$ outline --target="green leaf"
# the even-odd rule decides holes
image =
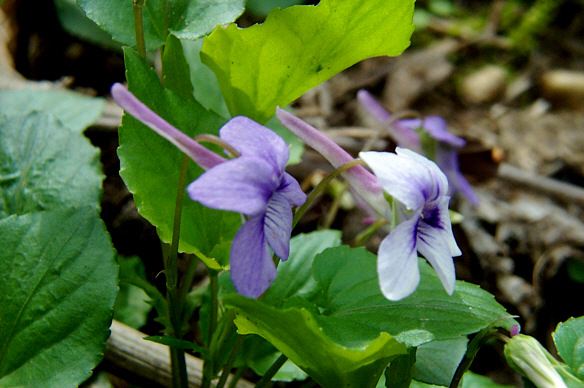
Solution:
[[[0,199],[0,218],[12,214],[21,214],[38,211],[88,205],[98,209],[101,195],[101,182],[103,178],[99,162],[99,153],[81,133],[76,133],[66,128],[52,116],[37,112],[26,115],[14,115],[9,118],[0,118],[0,185],[2,192]]]
[[[270,11],[276,8],[286,8],[295,5],[300,5],[306,2],[303,0],[246,0],[246,11],[256,15],[264,17],[268,15]]]
[[[429,341],[455,338],[480,331],[501,318],[508,318],[495,323],[509,330],[516,323],[492,295],[477,286],[457,280],[454,293],[450,296],[445,292],[436,274],[424,260],[420,260],[421,281],[415,293],[400,301],[389,301],[380,293],[376,268],[376,256],[362,248],[353,249],[345,246],[326,250],[315,258],[313,266],[314,276],[323,296],[318,301],[322,314],[318,319],[332,339],[338,341],[361,341],[376,338],[380,332],[386,332],[409,346],[418,346]]]
[[[412,380],[414,370],[414,366],[416,363],[416,348],[411,348],[407,354],[398,356],[396,359],[392,360],[390,364],[386,369],[384,374],[385,380],[385,388],[409,388]]]
[[[321,0],[317,6],[295,6],[284,9],[274,9],[263,24],[241,29],[233,24],[226,28],[218,27],[205,40],[201,55],[202,61],[214,71],[219,81],[227,105],[232,115],[245,115],[261,123],[265,122],[274,114],[276,106],[285,106],[313,87],[330,78],[341,71],[366,58],[387,55],[399,55],[410,44],[409,40],[414,28],[412,23],[414,0],[368,0],[356,1],[334,0]]]
[[[0,113],[9,117],[17,115],[20,116],[33,111],[38,111],[54,115],[62,124],[62,125],[75,132],[81,132],[96,122],[102,116],[105,105],[104,99],[90,97],[74,92],[67,90],[49,90],[27,89],[21,89],[19,90],[0,90]]]
[[[0,221],[0,273],[0,293],[3,299],[0,314],[0,386],[52,387],[77,386],[90,376],[92,369],[101,361],[112,317],[112,309],[117,291],[118,270],[114,257],[115,253],[104,225],[94,208],[80,208],[33,213],[20,216],[11,216]]]
[[[121,52],[121,46],[111,38],[111,36],[101,29],[90,19],[89,19],[76,3],[76,0],[54,0],[56,13],[63,29],[72,35],[80,38],[86,41],[108,48],[114,49]]]
[[[434,341],[421,345],[417,350],[417,358],[415,368],[414,379],[420,381],[433,384],[447,386],[449,385],[455,373],[457,368],[465,354],[467,349],[468,339],[465,337],[460,337],[438,341]]]
[[[194,87],[194,96],[197,101],[206,108],[212,110],[217,113],[222,117],[229,119],[230,115],[228,110],[216,77],[212,70],[202,63],[200,57],[200,52],[203,45],[203,38],[194,41],[188,40],[181,40],[183,48],[184,55],[189,66],[191,81]]]
[[[124,278],[136,277],[146,281],[145,270],[144,264],[139,257],[134,256],[130,258],[119,257],[118,262],[120,266],[120,289],[114,307],[114,319],[136,329],[139,329],[146,324],[148,315],[152,308],[152,300],[148,296],[143,289],[130,283],[121,281]]]
[[[487,377],[479,375],[469,371],[467,371],[464,375],[461,382],[461,388],[510,388],[513,386],[499,384],[494,382]]]
[[[162,65],[164,70],[163,77],[163,83],[164,87],[171,90],[184,99],[188,100],[193,98],[193,86],[190,77],[190,69],[184,56],[181,42],[173,35],[169,35],[165,47],[164,53],[162,59]]]
[[[578,378],[584,381],[584,317],[580,317],[578,318],[571,318],[564,322],[559,324],[552,336],[558,352],[566,364],[571,368]]]
[[[280,307],[290,298],[294,296],[300,296],[308,298],[314,295],[317,290],[316,284],[312,276],[311,269],[315,256],[327,248],[338,246],[341,242],[341,232],[334,230],[326,230],[322,231],[317,231],[307,234],[301,234],[292,238],[290,244],[290,255],[287,261],[278,264],[276,280],[264,295],[264,302],[276,307]]]
[[[512,386],[499,384],[494,382],[488,378],[484,376],[479,375],[469,371],[467,371],[464,375],[461,381],[460,388],[512,388]],[[414,380],[409,388],[439,388],[443,386],[438,385],[428,384],[420,382]]]
[[[175,204],[181,163],[184,156],[175,146],[129,115],[124,115],[119,131],[120,145],[118,150],[121,166],[120,174],[134,197],[139,212],[155,226],[162,241],[170,242],[172,237]],[[125,56],[128,84],[130,89],[138,98],[161,116],[191,137],[203,133],[217,134],[225,120],[213,113],[206,110],[193,99],[184,100],[168,89],[163,89],[154,70],[132,49],[125,49]],[[215,245],[232,240],[242,221],[238,214],[206,208],[185,196],[183,207],[179,248],[180,252],[201,253],[208,258]],[[193,163],[189,164],[187,182],[194,181],[203,171]]]
[[[405,346],[400,344],[387,333],[380,333],[378,337],[371,341],[361,343],[359,346],[351,347],[333,341],[325,334],[312,313],[302,308],[291,308],[279,310],[258,301],[235,294],[224,297],[223,302],[227,305],[238,308],[238,314],[235,321],[239,334],[257,334],[271,343],[323,387],[374,387],[389,361],[394,357],[406,352]]]
[[[193,350],[193,349],[198,351],[202,349],[199,345],[189,341],[184,340],[169,336],[148,336],[143,338],[146,340],[157,343],[180,349],[189,349]]]
[[[234,21],[244,11],[244,0],[226,0],[222,1],[208,0],[146,0],[143,9],[143,19],[146,48],[150,51],[161,47],[165,42],[168,34],[172,33],[182,39],[196,39],[208,34],[216,26]],[[77,0],[77,4],[85,11],[86,15],[116,40],[126,45],[135,46],[135,38],[133,8],[133,1],[107,0]]]

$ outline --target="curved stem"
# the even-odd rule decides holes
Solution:
[[[143,17],[143,13],[142,11],[146,0],[134,0],[133,5],[134,27],[135,28],[136,44],[138,53],[144,58],[146,58],[146,54],[144,34]]]
[[[193,139],[198,142],[207,142],[215,144],[221,147],[229,152],[232,157],[239,157],[240,153],[230,144],[226,142],[220,138],[214,135],[208,134],[202,134],[194,137]]]
[[[279,358],[274,362],[262,377],[256,384],[255,388],[262,388],[266,386],[271,382],[271,380],[278,371],[288,359],[284,354],[281,354]]]
[[[352,161],[341,166],[337,169],[325,177],[313,190],[308,196],[306,202],[296,210],[293,220],[292,228],[295,227],[299,220],[308,209],[314,200],[325,188],[329,182],[340,174],[348,169],[357,165],[361,165],[366,164],[360,159],[356,159]]]

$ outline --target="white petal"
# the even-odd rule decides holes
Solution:
[[[448,240],[444,238],[445,233],[421,221],[418,227],[418,232],[417,249],[430,263],[436,272],[448,294],[452,294],[455,286],[455,269]]]
[[[417,259],[416,238],[416,230],[419,219],[417,216],[400,224],[383,240],[379,248],[377,266],[380,287],[383,294],[387,299],[395,301],[403,299],[414,292],[419,283],[420,277]]]
[[[402,157],[396,154],[384,152],[369,152],[360,152],[359,157],[364,160],[374,173],[385,191],[407,206],[410,209],[421,210],[426,201],[427,195],[431,195],[434,190],[434,183],[432,177],[427,168],[419,164],[416,160],[406,157]]]

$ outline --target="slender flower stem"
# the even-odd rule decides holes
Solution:
[[[465,372],[469,369],[477,354],[480,348],[489,341],[498,337],[496,330],[491,326],[478,333],[471,341],[467,347],[467,350],[457,369],[449,386],[449,388],[457,388]]]
[[[308,209],[311,204],[314,200],[325,188],[328,183],[333,179],[343,172],[357,165],[363,165],[364,163],[361,159],[356,159],[352,161],[341,166],[337,169],[325,177],[313,190],[308,196],[306,202],[301,206],[297,209],[294,216],[292,225],[293,229],[299,220]]]
[[[226,150],[230,153],[232,157],[239,157],[240,153],[230,144],[226,142],[219,137],[209,134],[202,134],[194,137],[193,139],[199,143],[203,142],[207,142],[215,144],[221,147]]]
[[[208,339],[209,351],[213,336],[217,327],[218,313],[218,273],[211,269],[209,269],[210,289],[211,293],[209,326],[208,333]],[[209,388],[212,380],[211,361],[214,355],[210,354],[205,360],[203,367],[203,372],[201,388]]]
[[[200,260],[197,256],[191,255],[190,260],[187,269],[183,275],[179,287],[179,305],[183,306],[187,295],[192,287],[193,280],[196,274],[197,267]]]
[[[181,217],[189,158],[185,154],[181,166],[175,208],[173,226],[173,232],[171,246],[166,263],[166,276],[167,296],[169,308],[169,312],[172,329],[172,335],[177,338],[182,339],[182,307],[179,300],[180,298],[177,286],[178,280],[178,247],[180,235],[180,231]],[[171,363],[173,378],[173,386],[177,388],[183,388],[188,387],[188,382],[185,357],[183,349],[171,347]]]
[[[237,384],[237,383],[245,371],[246,371],[247,367],[239,367],[235,372],[233,375],[233,377],[228,386],[228,388],[235,388]]]
[[[240,335],[239,334],[234,345],[227,361],[224,367],[220,378],[215,388],[223,388],[229,376],[231,370],[236,360],[239,353],[243,346],[244,340],[244,336]]]
[[[135,30],[136,40],[136,44],[138,52],[143,58],[146,58],[146,54],[144,34],[143,15],[142,11],[146,0],[134,0],[133,5],[134,24]]]
[[[255,385],[256,388],[262,388],[268,385],[271,381],[271,380],[278,371],[288,359],[284,354],[281,354],[279,358],[274,362],[262,377]]]
[[[354,242],[355,246],[359,246],[364,245],[379,228],[385,226],[388,222],[384,218],[379,218],[372,224],[368,226],[365,230],[361,232],[355,237]]]
[[[327,212],[324,223],[319,229],[329,229],[334,221],[338,213],[343,197],[346,192],[348,188],[348,183],[344,182],[341,190],[335,196],[332,203]]]

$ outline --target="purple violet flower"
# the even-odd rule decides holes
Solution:
[[[220,129],[220,138],[231,145],[240,153],[239,157],[228,160],[212,152],[175,128],[148,108],[120,84],[114,84],[111,92],[114,99],[123,109],[175,145],[207,171],[186,188],[190,198],[211,208],[242,213],[249,217],[238,231],[232,243],[230,255],[230,269],[232,282],[239,293],[256,299],[271,285],[276,276],[276,269],[269,248],[283,261],[287,261],[293,217],[291,206],[300,206],[307,200],[298,183],[285,169],[289,156],[288,146],[280,137],[270,130],[248,118],[241,116],[233,118]]]
[[[399,300],[411,294],[416,288],[420,279],[417,257],[418,251],[428,260],[438,275],[448,294],[452,294],[455,284],[455,270],[452,257],[462,255],[453,236],[448,209],[449,200],[447,179],[437,165],[424,157],[410,150],[398,146],[396,154],[384,152],[361,152],[359,155],[373,171],[385,191],[403,204],[405,208],[398,209],[402,220],[379,246],[377,266],[381,291],[389,300]]]
[[[432,150],[432,156],[447,176],[452,191],[462,193],[474,206],[478,205],[479,201],[471,186],[460,171],[458,161],[458,149],[466,144],[465,140],[454,135],[448,131],[446,121],[440,116],[429,116],[423,119],[407,119],[397,120],[388,127],[388,131],[399,146],[410,149],[418,153],[424,153],[420,135],[416,130],[421,129],[428,133],[436,142],[435,149]],[[364,90],[360,90],[357,95],[359,102],[379,123],[384,124],[391,120],[391,115],[371,94]]]
[[[231,279],[238,293],[254,298],[259,297],[272,283],[276,277],[276,270],[269,248],[283,261],[287,260],[293,219],[291,206],[300,206],[305,202],[306,198],[297,181],[284,170],[289,157],[289,149],[284,140],[270,130],[248,118],[240,116],[232,119],[220,130],[220,138],[232,145],[242,155],[208,170],[187,187],[187,191],[191,198],[210,208],[239,212],[249,217],[238,231],[231,246],[230,261]]]

